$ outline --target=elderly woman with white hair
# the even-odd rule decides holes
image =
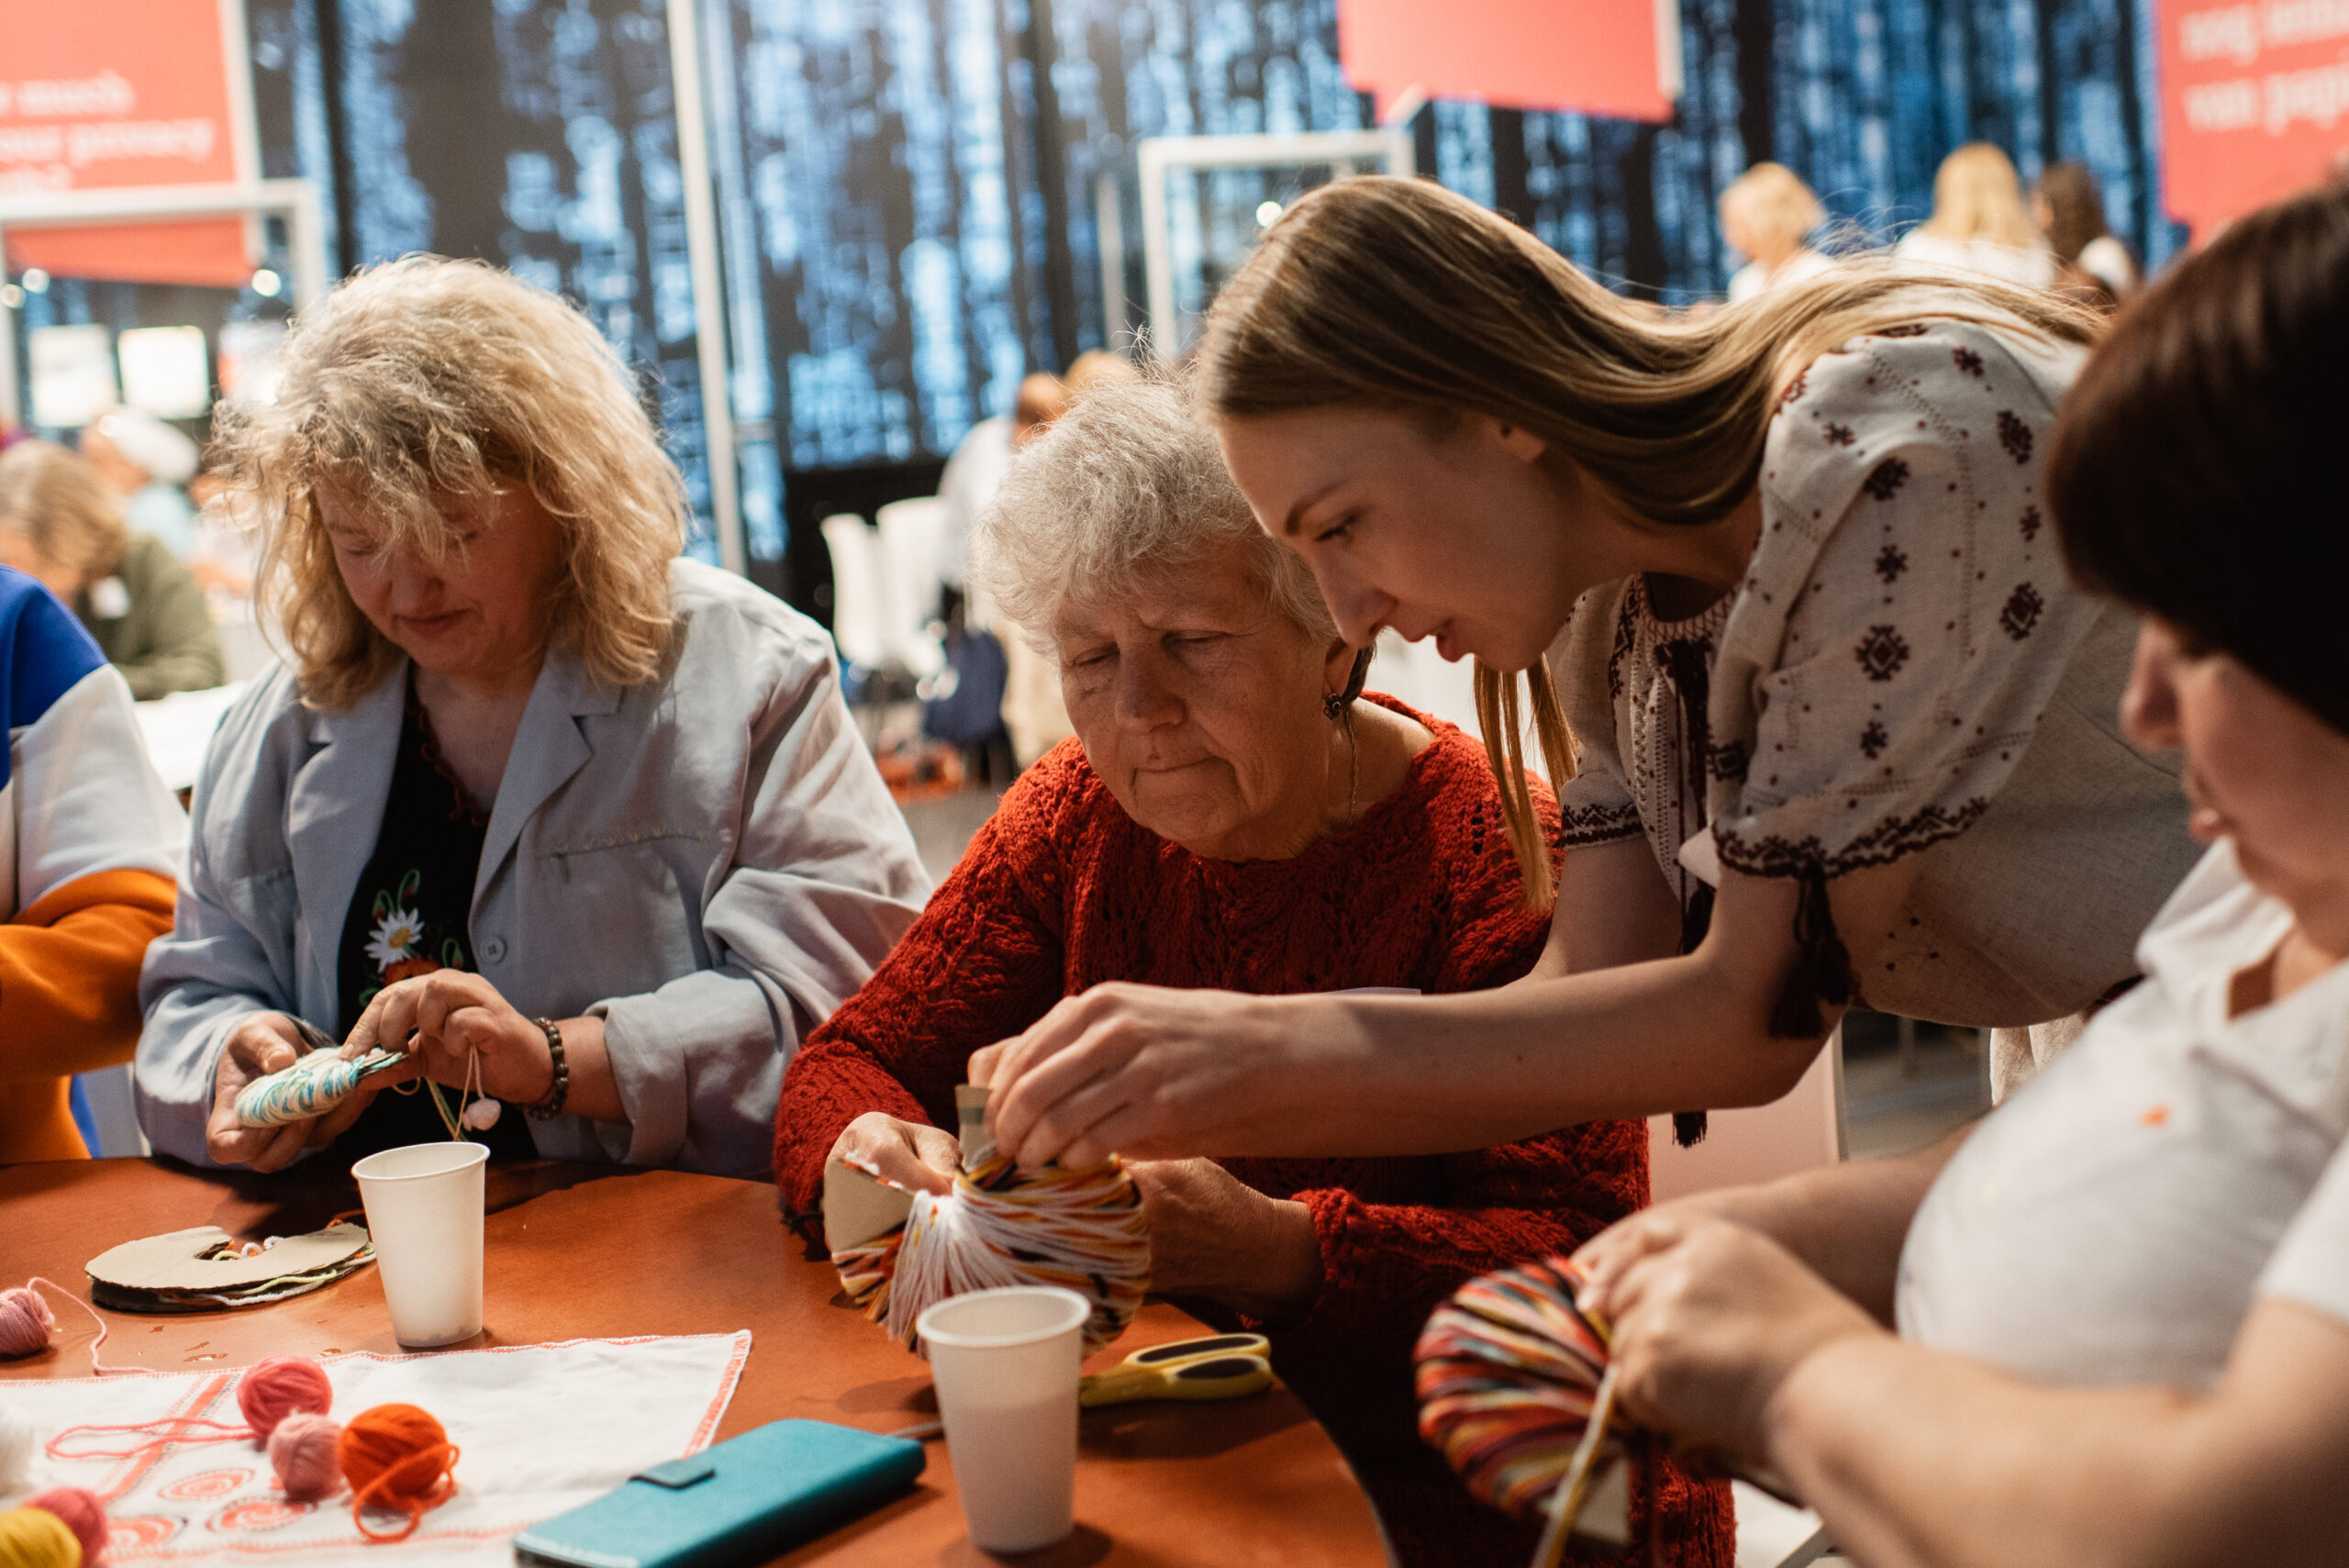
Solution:
[[[1006,611],[1056,663],[1075,733],[1019,778],[890,960],[806,1045],[785,1078],[774,1160],[787,1207],[814,1225],[827,1159],[836,1151],[908,1188],[944,1191],[956,1166],[953,1092],[973,1052],[1030,1027],[1063,998],[1117,981],[1265,994],[1374,987],[1450,993],[1504,984],[1533,965],[1547,922],[1527,904],[1485,751],[1453,727],[1360,689],[1364,671],[1297,558],[1262,532],[1180,387],[1162,381],[1096,388],[1014,463],[980,529],[978,573]],[[1186,1161],[1134,1164],[1151,1222],[1153,1288],[1204,1314],[1267,1331],[1278,1368],[1346,1450],[1404,1562],[1523,1562],[1535,1533],[1478,1507],[1415,1434],[1408,1350],[1431,1307],[1472,1274],[1571,1245],[1646,1201],[1646,1131],[1639,1122],[1600,1121],[1465,1154],[1412,1158]],[[1655,1520],[1662,1562],[1727,1566],[1732,1557],[1725,1493],[1668,1471],[1635,1501],[1636,1528]],[[1520,776],[1554,843],[1559,821],[1547,791]]]
[[[286,346],[279,397],[227,428],[218,450],[246,513],[262,519],[262,578],[291,656],[226,716],[194,795],[194,837],[172,932],[148,955],[136,1078],[142,1125],[157,1148],[187,1160],[273,1170],[331,1143],[334,1160],[452,1133],[410,1078],[485,1095],[463,1118],[499,1152],[763,1174],[779,1082],[800,1037],[860,986],[918,913],[928,886],[905,826],[849,719],[822,629],[743,581],[681,556],[684,490],[620,361],[586,320],[552,296],[485,266],[417,256],[362,272],[304,315]],[[233,1103],[248,1082],[290,1064],[323,1030],[353,1056],[380,1043],[411,1059],[318,1117],[275,1127],[243,1127]]]

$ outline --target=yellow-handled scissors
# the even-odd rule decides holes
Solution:
[[[1217,1400],[1234,1398],[1260,1391],[1273,1384],[1268,1341],[1262,1334],[1238,1333],[1172,1341],[1138,1351],[1115,1366],[1081,1379],[1078,1403],[1086,1407],[1152,1399]]]

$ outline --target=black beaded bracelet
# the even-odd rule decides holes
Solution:
[[[527,1108],[527,1115],[535,1119],[547,1120],[562,1114],[568,1095],[569,1073],[559,1027],[548,1018],[538,1018],[533,1020],[545,1033],[551,1061],[552,1077],[549,1092],[540,1102]]]

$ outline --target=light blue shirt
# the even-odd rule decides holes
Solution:
[[[480,972],[525,1016],[600,1016],[626,1122],[599,1124],[572,1116],[530,1123],[541,1155],[753,1176],[769,1169],[778,1085],[800,1039],[860,986],[918,913],[930,888],[908,832],[843,706],[829,639],[817,625],[740,578],[682,559],[670,569],[676,632],[665,673],[631,689],[596,686],[573,653],[551,653],[527,705],[488,826],[468,923]],[[345,713],[303,707],[289,671],[262,679],[224,717],[194,794],[194,837],[173,932],[150,948],[140,987],[146,1023],[134,1067],[139,1121],[158,1150],[202,1165],[218,1051],[238,1018],[260,1009],[293,1012],[330,1033],[339,1026],[338,961],[348,906],[377,838],[405,714],[406,662]]]

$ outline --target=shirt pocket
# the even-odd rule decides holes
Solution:
[[[584,844],[556,850],[544,857],[548,897],[519,940],[508,938],[516,957],[533,968],[570,977],[566,992],[584,989],[567,1006],[647,992],[713,964],[702,917],[713,884],[717,839],[685,829],[657,827],[613,831]]]

